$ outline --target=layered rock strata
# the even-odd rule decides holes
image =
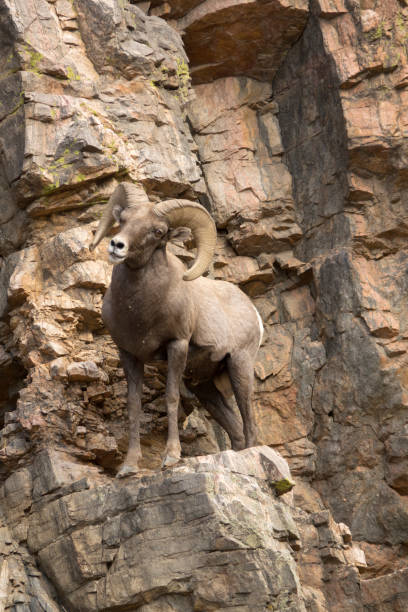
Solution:
[[[271,586],[263,586],[261,606],[272,596],[283,605],[322,609],[367,610],[397,609],[405,604],[407,527],[406,316],[406,137],[407,7],[401,2],[331,0],[251,2],[121,2],[114,0],[0,1],[0,55],[2,67],[0,98],[0,342],[1,472],[4,483],[2,553],[7,561],[0,570],[0,600],[37,609],[60,609],[73,593],[79,588],[88,606],[97,605],[91,581],[106,579],[112,562],[99,540],[100,521],[71,525],[96,554],[83,562],[63,525],[53,541],[27,551],[27,515],[44,512],[58,499],[80,494],[91,504],[91,491],[107,492],[115,517],[135,509],[121,504],[121,487],[110,480],[127,446],[125,383],[116,351],[100,322],[100,304],[110,276],[103,245],[92,255],[87,248],[105,203],[120,180],[140,181],[152,201],[177,196],[195,199],[210,209],[220,230],[212,277],[236,282],[251,296],[265,323],[265,335],[256,366],[255,408],[260,442],[275,447],[288,461],[297,483],[292,510],[303,546],[292,565],[289,541],[282,543],[287,571],[295,576],[275,592]],[[147,368],[142,429],[144,468],[158,468],[167,428],[163,397],[165,371]],[[193,402],[179,418],[184,457],[226,450],[226,436]],[[166,591],[154,590],[155,605],[129,594],[129,604],[145,609],[217,609],[218,602],[202,603],[185,579],[179,599],[176,580]],[[73,583],[61,585],[43,550],[64,541],[74,562]],[[149,475],[145,490],[175,485],[169,473]],[[41,470],[51,471],[50,462],[64,466],[64,476],[50,476],[53,485],[38,484]],[[276,572],[276,566],[263,551],[254,572]],[[337,522],[349,525],[366,556],[353,547],[347,527],[336,527],[328,508]],[[261,486],[257,491],[265,506],[277,503]],[[193,257],[187,248],[172,247],[186,263]],[[53,586],[35,566],[41,555]],[[103,601],[98,609],[114,609],[128,604]],[[229,579],[223,577],[219,591],[226,602]],[[201,484],[193,459],[186,471]],[[201,493],[205,496],[214,476],[210,469]],[[127,484],[138,500],[140,481]],[[360,600],[357,567],[363,579]]]

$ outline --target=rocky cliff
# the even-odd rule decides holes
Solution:
[[[404,0],[151,0],[0,0],[0,435],[0,609],[46,611],[139,610],[143,612],[232,610],[389,611],[408,607],[408,417],[408,299],[408,170],[408,6]],[[178,196],[199,201],[212,212],[220,232],[211,276],[236,283],[251,296],[264,321],[266,331],[256,367],[255,409],[261,447],[239,453],[229,452],[225,434],[196,405],[187,417],[180,415],[184,463],[170,470],[159,471],[167,424],[163,401],[165,372],[147,367],[142,435],[144,461],[142,477],[119,481],[113,478],[127,445],[126,387],[117,352],[101,322],[100,305],[111,275],[103,242],[93,254],[87,249],[106,201],[120,180],[139,181],[152,201]],[[274,483],[291,476],[297,482],[292,492],[281,495]],[[184,262],[193,258],[188,248],[173,246]]]

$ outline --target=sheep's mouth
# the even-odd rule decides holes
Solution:
[[[114,253],[109,253],[109,261],[114,264],[117,264],[123,262],[126,258],[126,256],[121,256],[117,255]]]

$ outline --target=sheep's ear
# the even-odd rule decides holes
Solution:
[[[170,229],[167,235],[168,236],[168,240],[179,242],[183,242],[183,243],[191,239],[192,237],[192,233],[190,229],[189,228],[180,226],[175,228]]]
[[[112,210],[112,215],[116,222],[119,223],[120,221],[121,211],[122,213],[123,209],[122,206],[118,205],[115,205]]]

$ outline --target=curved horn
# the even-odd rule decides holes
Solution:
[[[205,272],[213,258],[216,242],[217,233],[215,224],[212,218],[205,208],[199,204],[188,200],[175,199],[162,202],[156,205],[153,210],[158,215],[167,217],[172,227],[184,226],[190,228],[193,234],[197,249],[197,255],[194,264],[184,275],[184,280],[193,280]]]
[[[132,183],[120,183],[113,192],[108,201],[102,217],[92,242],[89,248],[92,252],[114,224],[113,210],[116,205],[124,208],[130,205],[134,206],[140,203],[149,201],[143,188]]]

